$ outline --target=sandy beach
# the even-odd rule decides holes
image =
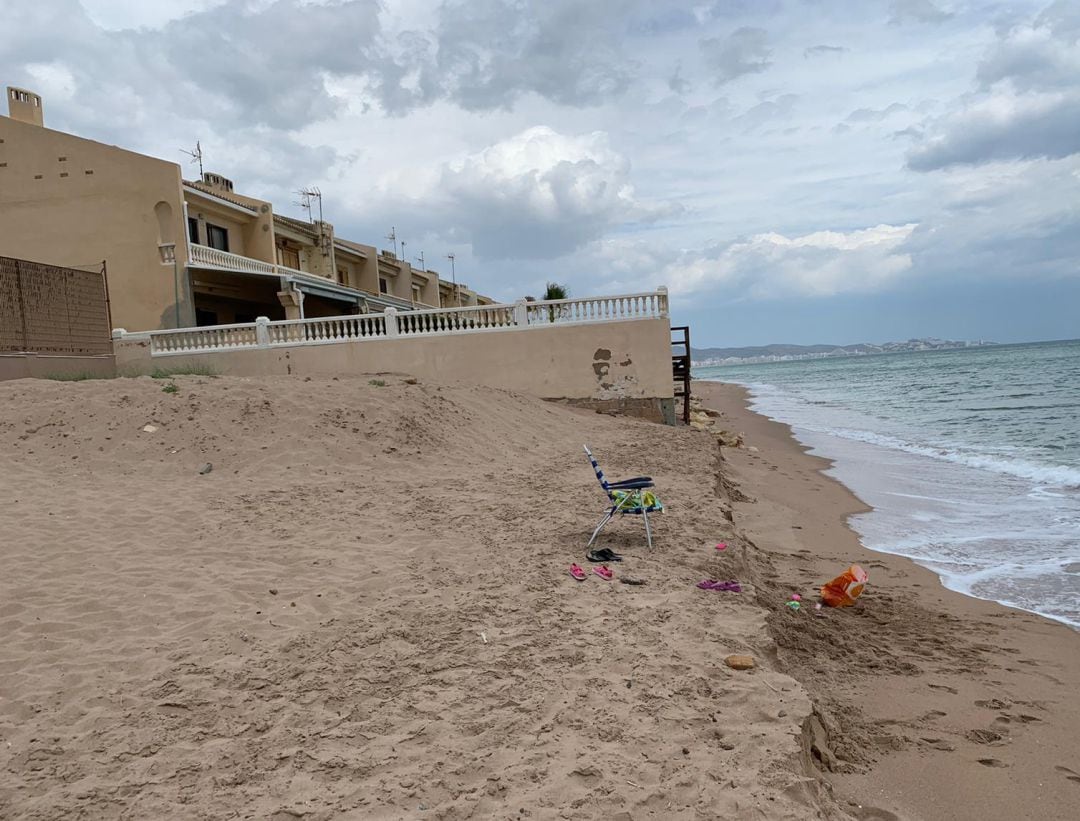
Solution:
[[[944,591],[934,576],[903,559],[866,552],[843,522],[859,505],[782,427],[747,411],[741,390],[726,385],[701,388],[727,428],[744,432],[747,448],[720,448],[709,433],[579,410],[503,391],[423,382],[386,374],[335,379],[176,377],[176,392],[149,378],[62,383],[26,380],[0,384],[0,501],[6,514],[0,547],[0,807],[2,818],[605,818],[1072,818],[1080,795],[1078,676],[1080,637],[1065,626]],[[587,442],[611,477],[651,474],[667,510],[656,519],[651,552],[638,518],[610,524],[599,543],[625,555],[612,580],[570,578],[606,501],[580,447]],[[805,595],[854,560],[868,568],[872,584],[856,608],[819,615],[783,606],[792,591]],[[703,578],[738,580],[741,593],[699,590]],[[757,667],[736,671],[723,663],[728,654],[752,655]]]

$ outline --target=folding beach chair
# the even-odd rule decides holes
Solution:
[[[644,520],[648,546],[652,548],[649,513],[663,512],[663,506],[654,494],[645,489],[655,487],[651,477],[637,477],[616,482],[608,482],[588,446],[583,446],[598,479],[611,504],[604,517],[594,531],[586,547],[591,546],[604,526],[616,515],[641,515]]]

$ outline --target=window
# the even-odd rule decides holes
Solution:
[[[278,240],[277,245],[277,261],[279,265],[298,270],[300,269],[300,258],[298,250],[288,245],[285,240]]]
[[[189,241],[194,244],[199,244],[198,218],[189,217],[187,221],[188,225],[188,231]]]
[[[412,288],[413,301],[418,303],[422,301],[421,297],[422,293],[421,286],[414,284]]]
[[[349,277],[348,276],[348,270],[343,267],[337,267],[337,274],[338,282],[343,285],[347,285]]]
[[[229,252],[228,230],[224,228],[208,223],[206,224],[207,240],[207,245],[212,248],[223,251]]]
[[[383,277],[379,277],[379,292],[386,295],[389,291],[388,283],[387,279]]]

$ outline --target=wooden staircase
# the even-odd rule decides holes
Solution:
[[[671,330],[672,336],[672,359],[673,377],[675,385],[674,398],[683,400],[682,418],[684,424],[689,424],[690,418],[691,377],[690,332],[689,326],[673,326]],[[680,347],[684,348],[682,353],[674,353],[675,349]]]

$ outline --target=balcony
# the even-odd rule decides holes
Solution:
[[[198,268],[250,275],[280,278],[284,287],[291,283],[302,290],[318,292],[331,298],[343,298],[347,301],[358,302],[363,301],[376,310],[392,307],[404,310],[412,310],[416,307],[409,301],[384,294],[379,295],[341,285],[327,278],[282,265],[266,262],[193,243],[189,245],[189,266]]]
[[[242,273],[282,277],[287,276],[295,276],[312,277],[313,275],[299,270],[255,259],[197,244],[189,244],[189,266]]]

